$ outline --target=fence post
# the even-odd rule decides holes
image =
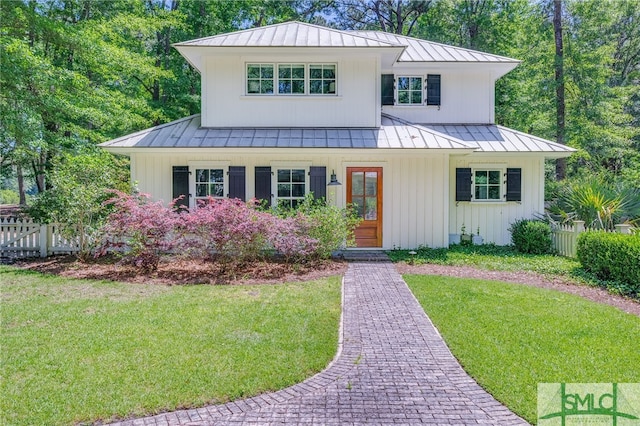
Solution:
[[[617,224],[616,226],[615,224],[616,231],[617,233],[624,234],[631,234],[631,225],[627,224]]]
[[[576,257],[577,255],[577,241],[579,234],[585,231],[585,223],[584,221],[576,220],[578,221],[574,221],[574,234],[572,238],[571,251],[571,257]]]
[[[48,251],[48,239],[47,237],[48,229],[47,225],[40,225],[39,239],[40,253],[40,257],[45,258],[43,257],[47,257]]]

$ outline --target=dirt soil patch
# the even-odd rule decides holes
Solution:
[[[138,269],[108,257],[86,261],[79,260],[74,256],[55,256],[43,259],[29,259],[16,262],[15,266],[25,269],[71,278],[105,280],[134,283],[153,283],[171,285],[213,284],[222,285],[269,284],[297,281],[309,281],[334,275],[342,275],[346,270],[346,262],[337,260],[319,261],[297,265],[274,261],[259,261],[251,263],[228,265],[214,262],[168,258],[161,260],[158,270],[149,274],[142,274]]]
[[[640,303],[633,300],[612,294],[601,288],[579,284],[567,277],[554,276],[522,271],[517,272],[484,270],[466,266],[455,266],[431,264],[411,265],[404,263],[397,263],[396,267],[400,274],[412,274],[435,275],[503,281],[556,290],[577,295],[595,302],[611,305],[631,314],[640,316]]]

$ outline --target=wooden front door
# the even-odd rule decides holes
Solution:
[[[382,167],[347,167],[347,203],[353,203],[363,220],[356,230],[355,234],[357,247],[382,247]]]

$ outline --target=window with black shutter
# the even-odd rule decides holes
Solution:
[[[271,184],[272,180],[271,167],[255,167],[255,198],[261,201],[264,200],[267,206],[271,206],[272,192]]]
[[[239,199],[246,202],[246,175],[244,166],[230,166],[228,171],[229,177],[229,189],[228,198],[233,199]]]
[[[471,201],[472,193],[472,175],[471,168],[456,168],[456,201]]]
[[[427,105],[433,105],[437,106],[441,105],[441,75],[429,74],[427,76]]]
[[[176,207],[182,206],[189,207],[189,166],[173,166],[172,173],[172,196],[174,200],[182,196],[182,198],[176,202]]]
[[[394,74],[383,74],[381,80],[381,105],[394,105]]]
[[[310,175],[310,190],[313,194],[315,200],[326,199],[326,167],[322,166],[318,166],[316,167],[310,167],[309,175]]]
[[[506,177],[506,201],[521,201],[521,168],[507,168]]]

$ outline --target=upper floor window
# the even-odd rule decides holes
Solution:
[[[305,94],[305,64],[278,64],[278,94]]]
[[[283,63],[281,64],[247,64],[247,95],[336,95],[337,64],[297,64]]]
[[[309,94],[336,94],[336,64],[310,64],[309,69],[310,76],[309,83]]]
[[[274,68],[273,64],[247,64],[247,94],[274,94]]]
[[[419,76],[400,76],[397,80],[397,96],[398,104],[413,105],[423,103],[423,78]]]

